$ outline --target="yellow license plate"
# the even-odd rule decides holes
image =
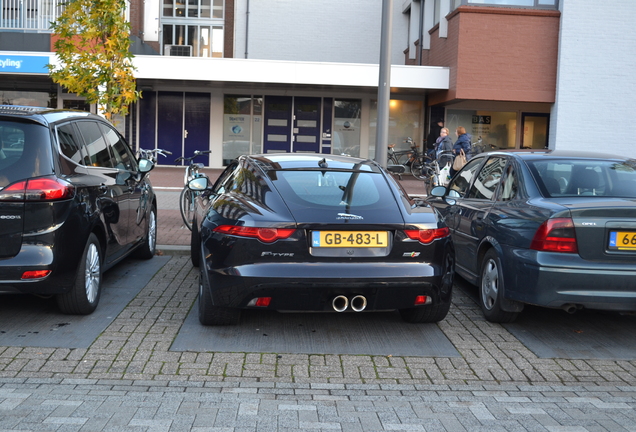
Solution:
[[[611,231],[609,241],[609,248],[617,250],[636,250],[636,232],[615,231]]]
[[[388,231],[312,231],[312,247],[368,247],[383,248],[388,246]]]

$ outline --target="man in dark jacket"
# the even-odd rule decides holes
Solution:
[[[435,123],[432,123],[430,127],[430,132],[427,139],[426,144],[427,154],[431,155],[431,157],[434,157],[434,152],[436,145],[436,141],[440,135],[440,131],[444,126],[444,120],[441,118],[437,118]]]

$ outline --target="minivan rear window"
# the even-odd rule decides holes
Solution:
[[[51,136],[47,127],[38,124],[26,122],[0,120],[0,189],[16,181],[28,178],[51,174],[53,173],[51,149]]]

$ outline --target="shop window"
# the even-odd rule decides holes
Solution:
[[[423,105],[422,101],[400,100],[391,99],[389,109],[389,135],[387,144],[395,144],[394,149],[397,151],[410,149],[407,140],[408,136],[422,148],[423,129],[422,125],[423,113]],[[372,101],[371,112],[369,155],[370,158],[375,158],[376,152],[375,146],[377,133],[377,101]],[[388,150],[385,146],[382,150],[386,152]]]
[[[356,157],[360,157],[360,121],[361,101],[357,99],[336,99],[334,102],[334,119],[332,149],[332,154],[342,154]]]
[[[262,114],[263,96],[238,95],[224,95],[223,142],[222,157],[224,166],[228,165],[237,157],[243,154],[253,154],[260,153],[262,148]]]
[[[447,119],[446,126],[450,131],[450,135],[454,142],[457,138],[456,131],[457,127],[462,126],[466,129],[467,133],[471,135],[471,142],[475,143],[481,138],[481,148],[476,152],[500,149],[506,149],[515,148],[517,123],[517,112],[506,112],[471,110],[453,110],[449,109],[447,112]]]

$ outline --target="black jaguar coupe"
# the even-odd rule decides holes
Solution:
[[[237,324],[242,309],[266,309],[282,311],[329,312],[399,311],[404,321],[416,323],[436,322],[445,318],[449,310],[454,272],[454,252],[448,228],[439,220],[437,212],[423,202],[411,199],[394,178],[374,161],[340,156],[295,153],[241,156],[230,164],[212,186],[206,176],[191,181],[190,188],[197,193],[197,202],[191,240],[191,253],[193,264],[200,267],[199,320],[204,325]]]

